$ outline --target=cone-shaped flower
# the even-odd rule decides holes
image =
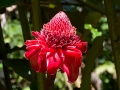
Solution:
[[[33,40],[27,40],[25,43],[27,51],[25,53],[25,57],[30,60],[31,65],[33,69],[37,72],[46,72],[51,75],[55,74],[59,69],[61,72],[65,72],[67,74],[69,82],[73,82],[77,79],[79,72],[79,67],[81,66],[82,58],[82,53],[86,52],[86,46],[87,42],[85,42],[81,41],[79,36],[76,35],[76,28],[71,25],[70,21],[65,13],[61,11],[57,14],[46,24],[44,24],[42,29],[40,32],[34,31],[33,30],[32,35],[37,39]]]

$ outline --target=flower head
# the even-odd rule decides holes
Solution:
[[[62,12],[57,13],[47,24],[44,24],[42,29],[40,32],[34,31],[33,30],[32,35],[37,39],[33,40],[27,40],[25,43],[27,51],[25,53],[25,57],[30,60],[31,65],[33,69],[37,72],[46,72],[51,75],[55,74],[57,70],[60,70],[62,72],[66,72],[69,82],[73,82],[77,79],[79,72],[79,67],[81,66],[82,58],[82,53],[86,52],[86,46],[87,42],[82,42],[84,41],[80,40],[80,37],[76,35],[76,28],[71,25],[70,21],[65,13],[61,11]]]

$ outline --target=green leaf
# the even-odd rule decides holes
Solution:
[[[92,40],[94,40],[97,36],[101,36],[103,34],[100,32],[95,28],[93,28],[91,24],[85,24],[84,27],[86,29],[90,30],[90,31],[92,34]]]
[[[0,3],[0,7],[10,6],[11,5],[18,2],[20,0],[1,0]]]
[[[93,26],[97,26],[96,25],[101,17],[102,15],[98,12],[89,12],[85,18],[85,23],[90,24]]]
[[[55,8],[55,5],[53,4],[49,4],[49,6],[47,7],[51,8]]]
[[[100,36],[98,36],[98,38],[97,36],[93,42],[93,45],[91,49],[87,52],[86,56],[86,60],[85,67],[83,70],[83,75],[82,79],[81,90],[90,90],[90,84],[91,86],[90,82],[90,78],[92,70],[95,60],[101,53],[103,49],[103,42],[105,38],[106,37]]]
[[[17,74],[30,81],[30,75],[28,74],[30,70],[29,69],[29,62],[25,59],[12,59],[8,60],[3,60],[3,63],[8,67],[12,67],[13,69]]]

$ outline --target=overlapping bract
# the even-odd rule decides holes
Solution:
[[[27,40],[25,43],[27,51],[25,52],[25,56],[30,62],[33,69],[37,72],[45,72],[51,75],[54,75],[57,71],[58,70],[66,73],[68,77],[69,82],[73,82],[77,79],[79,72],[79,67],[81,66],[82,58],[82,53],[86,52],[86,46],[87,42],[85,42],[81,41],[79,36],[76,35],[76,31],[75,27],[72,26],[67,16],[64,12],[61,11],[52,18],[48,23],[43,26],[43,28],[40,32],[34,31],[32,32],[32,36],[33,36],[37,39],[33,40]]]

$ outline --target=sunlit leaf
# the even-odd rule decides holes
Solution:
[[[85,29],[89,29],[92,34],[92,40],[94,40],[97,36],[101,36],[103,34],[97,30],[98,29],[93,28],[91,24],[86,24],[84,25]]]

